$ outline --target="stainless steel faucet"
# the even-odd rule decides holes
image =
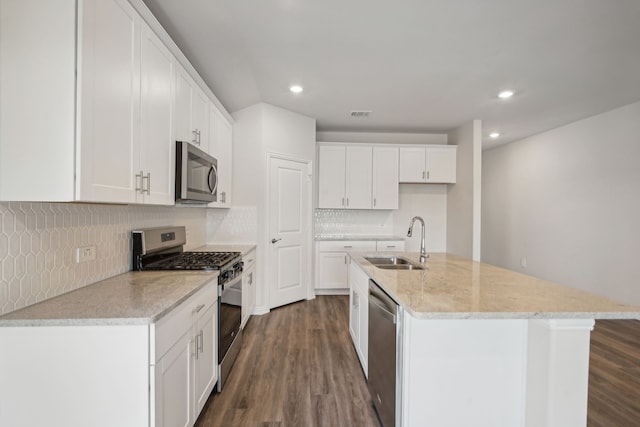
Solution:
[[[420,258],[420,262],[423,263],[425,262],[427,257],[425,243],[425,223],[423,219],[419,216],[414,216],[411,220],[407,235],[407,237],[412,237],[413,226],[416,220],[421,223],[421,237]]]

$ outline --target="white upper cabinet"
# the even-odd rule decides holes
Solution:
[[[169,36],[159,27],[155,33],[127,0],[32,0],[25,2],[2,0],[0,19],[0,123],[0,201],[74,201],[116,203],[174,204],[175,140],[190,141],[209,152],[210,105],[214,102],[174,57]],[[231,125],[227,122],[219,132],[223,140],[231,138]],[[230,187],[230,158],[222,180]],[[221,106],[218,111],[224,122],[228,117]]]
[[[318,208],[345,208],[345,192],[346,178],[345,174],[346,166],[346,151],[344,146],[332,145],[320,145],[318,155],[319,172],[318,195]]]
[[[398,209],[399,203],[399,165],[398,161],[399,157],[399,150],[397,147],[373,146],[373,184],[372,188],[373,204],[373,209]]]
[[[457,147],[448,145],[425,145],[427,146],[400,147],[399,166],[399,181],[402,183],[456,183],[456,159]]]
[[[126,0],[115,0],[103,1],[84,1],[81,9],[79,83],[80,91],[79,164],[78,199],[85,201],[118,202],[136,202],[136,188],[140,188],[142,177],[138,176],[140,157],[139,149],[140,121],[140,41],[142,22],[137,13]]]
[[[145,23],[126,0],[84,1],[81,38],[82,54],[80,92],[80,126],[78,199],[85,201],[162,204],[174,205],[173,188],[174,153],[173,146],[173,114],[174,58],[167,48]]]
[[[318,154],[319,163],[318,208],[350,209],[398,209],[398,149],[393,147],[359,144],[320,144]]]
[[[372,206],[372,146],[348,146],[346,149],[346,178],[345,201],[345,208],[350,209],[370,209]]]
[[[212,102],[209,108],[210,119],[209,120],[209,148],[208,152],[217,160],[218,183],[217,192],[217,201],[209,204],[208,207],[231,207],[232,163],[232,125],[220,112]]]
[[[144,25],[142,33],[141,54],[141,105],[140,140],[140,173],[142,177],[141,181],[144,185],[144,193],[138,192],[138,200],[146,203],[170,205],[174,203],[175,147],[174,126],[175,60],[172,54],[150,28]]]
[[[209,153],[209,100],[206,95],[182,66],[177,66],[176,91],[176,139],[180,141],[188,141]]]

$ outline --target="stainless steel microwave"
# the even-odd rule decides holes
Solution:
[[[188,142],[176,141],[176,148],[175,202],[184,203],[207,203],[217,201],[217,186],[218,182],[217,161],[216,159]]]

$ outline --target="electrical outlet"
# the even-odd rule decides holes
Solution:
[[[521,268],[525,269],[527,266],[527,262],[526,258],[522,257],[520,261]]]
[[[76,263],[81,263],[96,260],[96,246],[88,246],[76,248]]]

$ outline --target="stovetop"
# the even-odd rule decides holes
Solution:
[[[149,262],[145,263],[143,269],[148,270],[218,270],[224,269],[227,265],[241,260],[241,256],[240,252],[181,252],[181,253]]]

